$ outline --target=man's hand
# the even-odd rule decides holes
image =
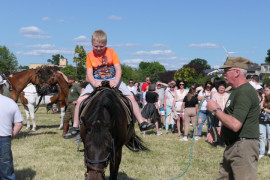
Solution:
[[[207,140],[209,143],[213,143],[214,142],[214,138],[211,133],[208,133],[207,136]]]
[[[216,108],[220,108],[220,106],[214,101],[215,100],[210,99],[206,100],[207,102],[207,109],[209,112],[213,112]]]

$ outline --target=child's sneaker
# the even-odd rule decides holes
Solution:
[[[65,139],[69,139],[74,137],[79,134],[80,130],[79,128],[73,127],[72,127],[69,132],[70,133],[67,133],[64,137]]]
[[[158,136],[163,134],[162,133],[161,131],[160,131],[158,131],[156,135]]]
[[[181,141],[188,141],[187,137],[185,135],[184,137],[179,140]]]
[[[149,130],[155,128],[155,125],[153,124],[149,124],[149,123],[145,121],[141,123],[139,127],[140,129],[140,131],[144,131]]]

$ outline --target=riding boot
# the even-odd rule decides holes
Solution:
[[[63,126],[63,132],[62,136],[64,137],[67,133],[69,129],[69,123],[64,123]]]

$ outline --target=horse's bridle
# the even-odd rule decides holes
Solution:
[[[85,156],[85,164],[89,169],[89,171],[92,171],[97,174],[101,173],[104,178],[105,176],[105,171],[106,169],[111,156],[111,152],[109,152],[107,156],[104,159],[100,160],[92,160],[87,157],[87,147],[85,147],[84,158]],[[112,147],[114,162],[115,164],[115,149],[114,138],[112,138]],[[105,163],[105,164],[104,168],[99,168],[92,166],[95,164],[103,164],[101,163]],[[88,171],[86,174],[87,177],[88,173],[87,175]]]

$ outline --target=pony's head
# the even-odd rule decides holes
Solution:
[[[113,90],[103,90],[98,96],[94,96],[90,106],[87,109],[87,114],[83,120],[85,131],[85,138],[84,142],[85,146],[85,160],[87,165],[88,177],[90,179],[103,179],[105,171],[109,161],[113,164],[115,160],[115,140],[119,138],[117,134],[117,128],[119,128],[119,121],[122,121],[121,106],[120,102],[112,91]]]

